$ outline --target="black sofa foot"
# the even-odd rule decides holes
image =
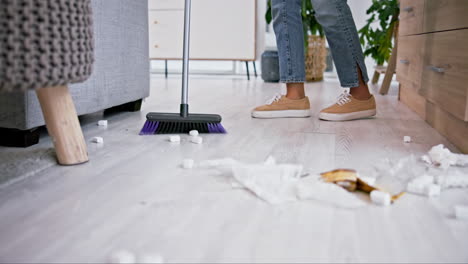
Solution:
[[[141,110],[143,99],[140,99],[138,100],[124,104],[110,108],[105,110],[105,113],[125,112],[137,112]]]
[[[0,146],[11,147],[16,147],[25,148],[39,143],[40,133],[39,129],[37,128],[29,130],[23,130],[4,128],[0,128]]]

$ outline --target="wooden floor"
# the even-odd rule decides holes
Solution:
[[[432,199],[410,195],[405,196],[391,207],[382,208],[371,205],[359,210],[338,209],[315,201],[293,203],[280,206],[271,206],[242,190],[234,190],[226,181],[209,172],[197,170],[187,171],[178,167],[184,157],[198,160],[231,157],[248,162],[260,162],[271,154],[281,162],[301,163],[310,170],[318,172],[344,167],[365,170],[386,158],[397,159],[413,154],[419,156],[436,144],[443,143],[456,151],[443,137],[397,100],[395,88],[389,96],[377,96],[378,114],[376,118],[342,123],[323,122],[316,119],[318,111],[333,101],[342,92],[336,79],[307,86],[308,94],[312,100],[314,117],[306,119],[256,120],[250,118],[250,110],[279,90],[280,85],[236,78],[195,76],[191,82],[191,108],[194,112],[222,114],[228,135],[206,135],[204,145],[185,143],[178,145],[168,143],[165,136],[137,136],[148,111],[177,111],[180,97],[180,79],[173,77],[166,80],[158,75],[152,77],[152,95],[146,100],[142,113],[123,113],[106,116],[110,125],[106,130],[96,126],[95,121],[103,118],[101,113],[82,118],[85,135],[88,141],[95,136],[102,136],[106,143],[101,147],[89,143],[90,163],[74,167],[49,166],[21,181],[0,188],[0,262],[103,262],[113,250],[126,249],[139,253],[159,253],[169,262],[468,262],[468,223],[453,219],[453,204],[468,203],[467,190],[444,191],[441,197]],[[47,137],[35,148],[48,148],[52,145]],[[403,144],[404,135],[413,136],[413,144]],[[1,153],[14,150],[2,148]]]

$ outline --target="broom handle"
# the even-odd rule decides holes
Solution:
[[[183,52],[183,56],[182,91],[181,107],[180,111],[180,115],[184,117],[188,117],[188,111],[189,113],[188,104],[188,92],[189,70],[189,63],[190,41],[190,33],[191,11],[191,0],[185,0],[184,21],[184,35]]]

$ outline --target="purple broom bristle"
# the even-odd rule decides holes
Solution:
[[[159,122],[150,121],[146,121],[140,133],[140,135],[154,135],[156,132],[159,126]]]
[[[219,123],[211,124],[209,122],[208,127],[209,134],[210,133],[227,133],[223,126]]]

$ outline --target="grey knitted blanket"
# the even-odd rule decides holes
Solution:
[[[0,0],[0,91],[14,91],[69,84],[84,81],[91,75],[94,58],[91,0]]]

